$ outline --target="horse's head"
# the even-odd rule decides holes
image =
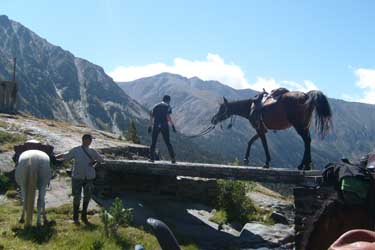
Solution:
[[[212,117],[211,122],[214,125],[218,124],[220,122],[225,120],[231,116],[230,112],[229,111],[229,107],[227,99],[224,97],[223,96],[224,101],[220,106],[218,112]]]

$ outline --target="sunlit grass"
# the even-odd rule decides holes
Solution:
[[[23,134],[15,133],[9,133],[4,131],[0,131],[0,152],[8,151],[12,150],[14,145],[19,144],[17,143],[25,142],[26,138],[27,137]]]
[[[76,227],[70,220],[72,213],[72,209],[71,205],[65,205],[55,208],[47,209],[47,215],[49,220],[55,221],[49,225],[38,228],[34,226],[28,229],[24,229],[22,225],[18,223],[21,208],[17,202],[13,200],[1,205],[0,206],[0,249],[23,249],[27,250],[56,249],[85,249],[89,250],[94,249],[94,245],[103,247],[98,249],[112,250],[127,249],[134,249],[135,244],[141,244],[148,250],[159,250],[160,247],[155,237],[149,232],[143,228],[127,227],[120,227],[117,237],[106,238],[103,232],[103,228],[98,213],[90,216],[89,219],[93,225],[89,226],[82,225]],[[194,250],[198,249],[195,244],[190,244],[181,247],[185,250]],[[34,217],[34,225],[35,223],[35,215]]]

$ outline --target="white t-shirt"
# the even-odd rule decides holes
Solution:
[[[69,160],[74,159],[74,165],[72,171],[72,178],[79,179],[90,179],[88,180],[94,179],[96,174],[94,168],[91,164],[91,160],[84,151],[81,145],[73,148],[68,152],[64,154],[64,160]],[[97,151],[91,148],[85,148],[87,153],[90,155],[92,159],[101,162],[103,162],[103,158],[97,153]]]

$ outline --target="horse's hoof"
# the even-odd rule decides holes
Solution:
[[[307,164],[309,165],[305,165],[303,169],[305,171],[313,170],[312,169],[311,164]]]
[[[311,162],[307,164],[301,163],[298,167],[299,170],[306,171],[312,170],[312,166],[313,166],[312,162]]]
[[[23,218],[19,220],[19,223],[23,224],[25,221]]]
[[[249,160],[245,158],[243,161],[244,165],[248,165],[249,164]]]
[[[263,168],[267,169],[270,168],[269,164],[265,164],[264,166],[263,164]]]

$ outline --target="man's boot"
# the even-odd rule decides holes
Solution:
[[[78,202],[73,202],[73,218],[74,224],[78,225],[80,224],[79,219],[79,207],[80,203]]]
[[[89,203],[89,201],[85,201],[84,200],[83,205],[81,216],[81,220],[87,225],[90,225],[90,223],[87,218],[87,211]]]
[[[174,164],[176,163],[176,160],[174,156],[172,159],[171,157],[171,163]]]

